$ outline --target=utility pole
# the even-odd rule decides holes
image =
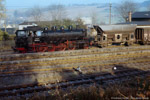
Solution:
[[[109,20],[109,24],[111,24],[111,10],[112,4],[110,3],[109,7],[110,5],[110,13]]]
[[[5,5],[4,8],[5,6],[4,11],[4,22],[5,30],[5,34],[7,32],[6,25],[6,17],[7,19],[6,14],[6,0],[5,0],[4,5]]]
[[[5,16],[4,14],[5,18],[4,20],[5,20],[4,22],[5,24],[5,34],[7,31],[7,27],[6,29],[7,25],[6,27],[6,8],[5,10]]]

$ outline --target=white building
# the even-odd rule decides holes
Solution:
[[[26,22],[19,24],[19,30],[21,30],[30,26],[37,26],[37,23],[35,22]]]

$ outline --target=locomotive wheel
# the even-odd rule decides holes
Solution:
[[[76,46],[76,44],[72,42],[69,42],[68,46],[68,50],[75,50]]]
[[[64,43],[60,43],[59,46],[58,51],[62,51],[66,50],[66,45]]]
[[[144,41],[143,40],[142,45],[145,45],[149,42],[145,41]]]
[[[55,51],[56,48],[55,45],[52,44],[48,46],[48,52],[52,52]]]
[[[88,49],[89,48],[88,44],[85,44],[84,47],[84,49]]]
[[[26,53],[27,52],[25,48],[16,48],[16,52],[22,53]]]
[[[40,52],[46,52],[48,48],[49,47],[43,46],[39,46],[37,51]]]
[[[124,46],[125,45],[126,46],[130,46],[130,43],[129,42],[125,42]]]
[[[27,51],[25,50],[21,50],[23,51],[19,51],[19,53],[27,53]]]

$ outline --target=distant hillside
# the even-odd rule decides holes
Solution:
[[[143,1],[145,2],[141,3],[141,7],[145,7],[150,6],[150,0],[146,0],[148,1]]]

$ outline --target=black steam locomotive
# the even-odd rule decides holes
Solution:
[[[52,30],[48,30],[48,28],[41,29],[40,27],[35,27],[35,26],[33,27],[29,27],[25,28],[22,30],[17,30],[16,33],[15,43],[16,45],[17,46],[13,47],[14,51],[21,52],[21,53],[32,52],[44,52],[68,50],[80,49],[81,48],[88,48],[89,42],[87,38],[85,38],[86,36],[86,31],[83,29],[77,29],[79,28],[73,29],[72,25],[71,27],[70,25],[67,30],[62,27],[61,26],[58,30],[56,26],[54,26],[50,29]]]

